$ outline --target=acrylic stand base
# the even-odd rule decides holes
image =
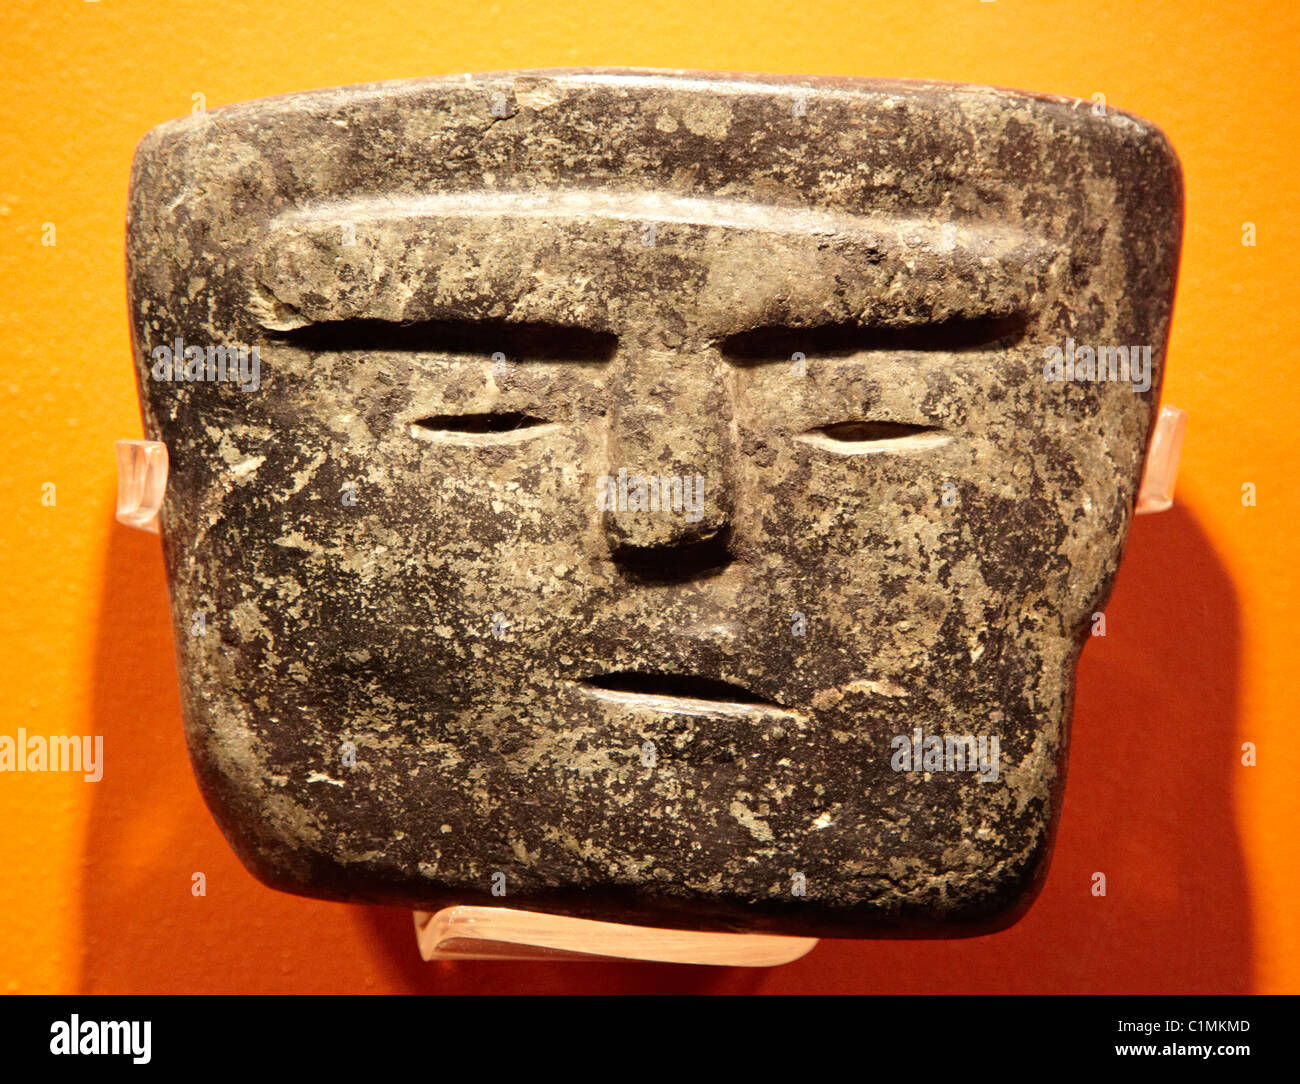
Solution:
[[[773,935],[697,932],[626,925],[494,907],[456,906],[435,912],[414,912],[418,948],[424,960],[535,960],[558,961],[633,960],[727,966],[764,967],[780,965],[803,957],[818,943],[817,939]]]

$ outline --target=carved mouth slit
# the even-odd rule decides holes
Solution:
[[[784,707],[739,685],[701,676],[656,672],[619,671],[594,676],[582,682],[585,686],[606,691],[631,695],[776,708]]]

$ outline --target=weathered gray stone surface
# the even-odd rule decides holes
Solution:
[[[1174,152],[1150,124],[1087,104],[978,87],[631,72],[518,72],[327,90],[233,106],[165,125],[144,138],[133,166],[128,232],[130,307],[147,436],[166,442],[172,461],[163,524],[189,747],[207,801],[242,860],[269,885],[310,895],[421,906],[480,902],[653,924],[846,936],[953,935],[1004,926],[1025,908],[1044,872],[1061,797],[1076,658],[1118,564],[1158,396],[1180,242],[1182,186]],[[1150,345],[1153,383],[1045,380],[1045,350]],[[997,740],[996,780],[971,771],[897,771],[915,732]],[[249,347],[244,381],[177,380],[166,353],[182,347]],[[690,488],[668,511],[618,506],[619,470]]]

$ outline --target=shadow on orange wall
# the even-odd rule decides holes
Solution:
[[[243,870],[206,812],[190,773],[183,738],[161,553],[157,538],[122,528],[114,531],[107,556],[95,661],[92,732],[105,735],[105,776],[96,787],[88,831],[83,896],[84,953],[80,989],[90,992],[1249,992],[1253,981],[1250,902],[1233,806],[1233,771],[1240,762],[1237,723],[1240,628],[1235,592],[1202,530],[1178,505],[1171,512],[1136,521],[1107,617],[1107,637],[1091,640],[1080,669],[1065,807],[1052,866],[1042,896],[1018,926],[997,935],[958,941],[825,941],[800,962],[767,971],[644,964],[422,963],[417,956],[411,917],[403,910],[322,903],[270,891]],[[1091,894],[1096,872],[1106,874],[1107,895]],[[206,895],[192,894],[193,874],[205,874]]]

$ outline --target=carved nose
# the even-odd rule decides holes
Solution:
[[[607,445],[607,467],[603,522],[614,553],[623,555],[725,541],[732,515],[730,401],[719,375],[707,361],[668,353],[626,362],[616,386]]]

